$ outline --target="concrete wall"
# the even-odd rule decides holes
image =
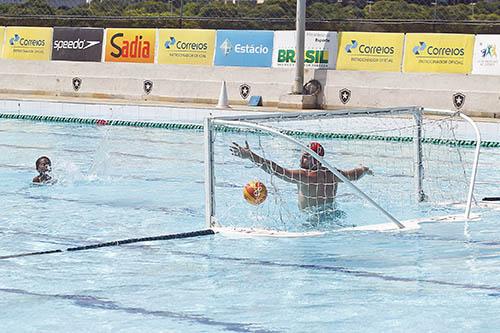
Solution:
[[[230,104],[246,104],[246,100],[240,98],[239,88],[244,82],[251,87],[250,95],[262,95],[265,105],[273,106],[278,104],[280,96],[290,92],[294,75],[293,69],[220,67],[109,63],[41,62],[7,60],[1,59],[0,64],[0,94],[23,94],[51,96],[75,96],[91,98],[116,98],[136,100],[183,102],[195,102],[215,104],[218,98],[222,79],[226,80]],[[324,91],[318,100],[325,108],[348,107],[378,107],[419,105],[430,108],[453,109],[452,96],[459,91],[467,97],[465,103],[461,110],[469,114],[500,118],[500,76],[484,76],[455,74],[401,73],[319,70],[306,70],[306,81],[313,78],[317,79],[324,85]],[[339,91],[344,88],[350,89],[352,95],[350,101],[345,105],[340,102]],[[153,89],[149,95],[143,91],[143,80],[153,80]],[[82,86],[76,93],[73,89],[72,80],[75,76],[82,79]]]

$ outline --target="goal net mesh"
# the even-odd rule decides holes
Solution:
[[[256,120],[242,118],[241,121],[258,124],[275,129],[307,145],[317,141],[324,149],[324,161],[346,174],[363,166],[368,167],[374,175],[366,174],[356,180],[363,172],[354,172],[352,183],[397,219],[402,220],[449,214],[458,214],[464,210],[456,204],[465,203],[474,152],[469,142],[464,141],[467,126],[458,117],[448,116],[423,117],[421,125],[421,145],[415,145],[416,121],[410,111],[391,114],[374,112],[368,115],[350,114],[336,117],[318,115],[313,119],[305,113],[294,120],[276,115]],[[257,228],[285,231],[320,231],[388,222],[388,218],[348,186],[337,179],[318,181],[311,186],[311,178],[301,177],[293,180],[285,174],[271,171],[253,158],[245,158],[231,153],[230,147],[246,147],[246,142],[253,153],[284,168],[302,175],[308,171],[301,168],[300,162],[306,150],[280,136],[263,130],[246,127],[237,122],[216,125],[213,129],[213,158],[215,217],[218,224],[228,227]],[[262,204],[252,205],[243,197],[243,187],[256,179],[267,187],[267,198]],[[423,177],[422,182],[425,199],[422,203],[417,200],[416,178],[418,165],[415,159],[417,149],[421,149],[422,155]],[[338,187],[333,200],[328,192],[328,187]]]

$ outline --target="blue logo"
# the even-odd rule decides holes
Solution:
[[[217,41],[214,65],[219,66],[231,66],[254,67],[271,67],[272,63],[272,59],[274,32],[270,31],[221,30],[220,30],[217,33]]]
[[[351,50],[355,49],[356,47],[357,49],[358,43],[356,40],[351,40],[351,43],[346,45],[345,50],[347,53],[351,53]]]
[[[10,38],[9,43],[11,45],[15,45],[15,43],[19,41],[22,38],[17,34],[15,34],[14,37]]]
[[[175,45],[176,41],[177,40],[173,37],[170,37],[170,40],[167,40],[164,45],[166,49],[170,49],[170,47]]]
[[[426,44],[425,42],[419,42],[419,45],[415,46],[412,50],[412,52],[416,55],[418,55],[425,50],[427,45]]]

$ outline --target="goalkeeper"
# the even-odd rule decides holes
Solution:
[[[232,154],[243,159],[248,159],[266,172],[290,183],[296,184],[298,189],[298,204],[300,209],[334,204],[338,183],[342,181],[316,159],[307,152],[303,153],[300,160],[300,165],[301,169],[287,169],[270,160],[263,158],[251,150],[247,142],[245,142],[245,148],[234,142],[229,148]],[[337,170],[350,180],[354,181],[359,179],[365,175],[373,175],[373,173],[366,165],[348,170]],[[325,152],[322,145],[317,142],[312,142],[307,146],[319,155],[323,157]]]

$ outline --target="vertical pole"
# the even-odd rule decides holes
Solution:
[[[215,212],[214,197],[214,179],[213,142],[212,119],[208,117],[204,120],[204,130],[205,152],[205,216],[206,228],[212,228],[214,223],[213,218]]]
[[[306,13],[305,15],[306,7],[306,0],[297,0],[296,27],[296,41],[295,56],[296,60],[295,65],[295,78],[292,93],[295,94],[302,94],[303,87],[304,81],[304,64],[305,42],[305,29]]]
[[[183,0],[180,1],[179,16],[179,28],[182,29],[183,27],[183,9],[184,3],[183,5]]]
[[[422,161],[423,160],[422,141],[422,108],[416,108],[413,113],[415,119],[416,125],[414,136],[414,149],[415,153],[414,157],[415,169],[415,176],[414,174],[415,182],[415,187],[417,195],[417,201],[421,202],[425,200],[425,194],[423,190],[423,181],[424,169]]]

